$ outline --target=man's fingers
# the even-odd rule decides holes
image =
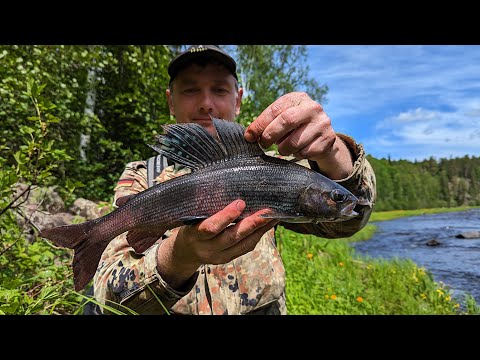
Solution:
[[[225,230],[225,235],[228,243],[226,243],[227,247],[233,246],[234,245],[263,226],[268,225],[270,222],[275,221],[278,223],[278,221],[268,218],[264,218],[259,216],[268,212],[270,210],[264,209],[251,215],[240,221],[236,224],[231,226]]]
[[[226,249],[222,253],[222,257],[225,262],[231,261],[231,260],[247,253],[253,250],[261,238],[265,233],[276,225],[280,221],[276,220],[269,219],[270,221],[266,224],[260,227],[255,228],[255,230],[232,246]]]
[[[243,200],[236,200],[228,205],[223,209],[217,213],[208,218],[196,225],[198,230],[201,233],[201,237],[207,239],[214,237],[226,228],[236,219],[238,218],[245,208],[246,204]]]
[[[305,122],[309,120],[309,118],[301,115],[303,110],[300,106],[295,108],[290,108],[284,111],[273,121],[266,127],[259,140],[260,145],[264,148],[267,148],[275,143],[278,145],[286,140],[295,147],[299,137],[302,133],[305,126]],[[293,152],[288,153],[282,155],[289,155]]]
[[[257,118],[257,119],[250,124],[246,129],[244,134],[246,140],[251,142],[255,141],[260,138],[266,127],[278,116],[282,113],[286,107],[287,102],[286,102],[284,97],[280,97],[263,111]]]
[[[317,155],[316,151],[319,153],[323,153],[325,149],[329,149],[335,140],[335,134],[330,125],[329,118],[325,117],[326,121],[322,122],[307,122],[301,125],[286,137],[277,142],[278,150],[281,155],[300,155],[300,151],[303,149],[303,153],[311,155]],[[300,157],[305,159],[305,156]]]
[[[298,107],[309,97],[304,93],[290,93],[280,97],[264,110],[247,128],[244,135],[246,140],[251,142],[259,140],[261,145],[265,148],[271,145],[291,131],[296,127],[299,119],[297,111],[291,111]],[[300,120],[300,123],[305,122]]]
[[[252,142],[257,141],[257,140],[263,132],[266,127],[274,118],[268,115],[265,115],[265,116],[261,118],[259,117],[247,127],[245,131],[244,136],[247,141]],[[263,112],[262,114],[259,116],[262,116]]]

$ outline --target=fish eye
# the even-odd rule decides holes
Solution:
[[[330,197],[333,201],[337,202],[341,202],[345,200],[346,200],[347,196],[345,193],[337,189],[334,189],[334,190],[330,192]]]

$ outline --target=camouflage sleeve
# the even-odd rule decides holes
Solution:
[[[286,228],[300,233],[311,234],[326,238],[333,238],[350,237],[364,227],[367,223],[371,215],[376,198],[376,178],[373,169],[367,159],[363,146],[355,142],[354,139],[346,135],[337,133],[341,140],[343,140],[351,152],[354,163],[352,172],[348,177],[335,181],[349,190],[360,199],[365,200],[366,205],[356,205],[355,210],[359,215],[347,221],[339,222],[328,222],[316,224],[302,224],[282,223],[280,224]],[[317,172],[322,173],[316,162],[308,161],[311,168]]]
[[[179,291],[172,288],[163,280],[157,270],[157,251],[161,238],[151,247],[141,254],[136,253],[129,245],[126,239],[126,235],[122,234],[111,241],[103,253],[93,281],[95,299],[101,304],[106,305],[124,312],[128,311],[123,307],[127,307],[138,313],[163,313],[190,291],[196,280],[196,275]],[[146,166],[146,161],[128,163],[114,190],[114,206],[119,206],[127,196],[136,194],[147,189]],[[103,313],[111,312],[104,308]]]

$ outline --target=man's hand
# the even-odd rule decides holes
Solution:
[[[335,133],[332,127],[330,119],[320,104],[314,101],[305,93],[293,92],[282,96],[265,109],[248,127],[245,132],[245,139],[250,142],[257,141],[263,148],[267,148],[273,144],[277,144],[279,153],[283,155],[292,155],[299,159],[307,159],[317,162],[320,168],[325,173],[332,179],[341,179],[349,175],[353,169],[352,158],[349,150],[345,144]]]
[[[240,215],[246,207],[244,200],[236,200],[217,213],[197,224],[182,226],[163,242],[158,250],[158,259],[157,268],[162,277],[174,288],[178,288],[193,275],[201,264],[222,264],[230,261],[253,250],[263,234],[273,227],[278,221],[257,216],[269,210],[262,210],[245,218],[230,226]]]

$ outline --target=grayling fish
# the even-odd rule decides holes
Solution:
[[[237,123],[218,119],[213,119],[219,138],[219,142],[198,124],[173,124],[164,126],[165,134],[158,137],[158,144],[151,147],[176,162],[192,169],[191,173],[160,183],[134,196],[125,204],[105,216],[83,223],[56,227],[42,231],[40,236],[50,240],[58,246],[74,249],[73,265],[75,290],[83,289],[93,277],[103,252],[111,240],[128,230],[127,240],[137,253],[145,251],[168,230],[186,224],[193,224],[209,217],[237,199],[243,199],[246,203],[246,208],[238,220],[246,217],[262,209],[270,210],[261,216],[286,222],[311,223],[346,220],[358,215],[353,209],[359,201],[353,194],[339,184],[316,172],[298,164],[283,159],[267,156],[257,143],[249,143],[244,138],[244,127]]]

